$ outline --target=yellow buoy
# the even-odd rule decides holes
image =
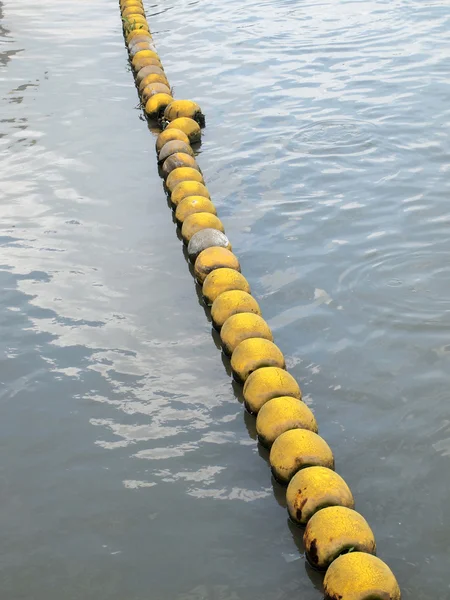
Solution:
[[[124,20],[123,18],[124,28],[127,29],[135,29],[137,24],[138,25],[144,25],[148,26],[148,23],[146,17],[138,13],[130,13]]]
[[[180,182],[173,190],[171,194],[171,204],[175,207],[185,198],[193,195],[206,197],[206,198],[210,199],[209,193],[205,185],[197,181],[190,180]]]
[[[324,591],[326,598],[349,600],[401,600],[401,593],[397,580],[388,566],[381,560],[375,556],[362,552],[350,552],[339,557],[329,566],[324,579]]]
[[[206,198],[199,196],[191,196],[186,198],[177,206],[175,214],[176,221],[180,224],[183,224],[184,220],[189,216],[200,212],[216,215],[216,209],[213,203]]]
[[[122,17],[125,18],[129,15],[138,14],[145,16],[145,13],[143,8],[139,5],[128,5],[127,7],[122,10]]]
[[[204,299],[208,305],[212,305],[215,299],[224,292],[235,290],[243,291],[250,294],[251,290],[248,282],[242,274],[228,268],[219,268],[208,275],[203,283],[202,292]]]
[[[226,235],[217,229],[209,228],[201,230],[194,234],[189,242],[187,249],[189,259],[193,264],[200,253],[207,248],[216,246],[225,248],[231,251],[232,249],[230,242]]]
[[[193,214],[186,218],[182,225],[181,232],[182,237],[185,244],[188,244],[193,235],[202,229],[211,228],[216,229],[219,231],[224,232],[224,228],[222,223],[218,217],[210,213],[203,212]]]
[[[145,49],[138,52],[136,52],[134,56],[132,61],[132,65],[134,66],[136,61],[140,58],[142,58],[147,57],[156,59],[160,61],[159,55],[154,51],[146,49]]]
[[[125,35],[127,44],[129,44],[135,37],[140,36],[146,35],[151,42],[153,38],[149,32],[149,30],[147,26],[146,28],[141,26],[142,27],[138,27],[128,30]]]
[[[254,414],[258,413],[263,405],[270,400],[277,397],[288,396],[300,399],[302,398],[300,387],[294,378],[285,370],[274,367],[260,368],[248,378],[244,386],[243,393],[246,407],[248,411]]]
[[[249,375],[253,372],[262,367],[274,366],[280,368],[285,368],[285,359],[280,349],[272,342],[266,339],[260,338],[249,338],[241,342],[235,349],[231,357],[231,365],[234,377],[239,382],[245,382]]]
[[[341,506],[331,506],[318,511],[310,519],[306,527],[303,539],[307,559],[315,568],[325,569],[339,556],[351,550],[372,554],[376,554],[376,545],[373,533],[366,520],[357,511]]]
[[[121,8],[122,18],[128,17],[129,15],[138,14],[145,16],[145,12],[142,3],[134,1],[135,2],[130,2],[121,4]]]
[[[120,4],[120,7],[122,10],[127,7],[132,6],[134,5],[139,7],[143,7],[143,2],[140,0],[121,0],[119,4]]]
[[[150,66],[145,66],[139,70],[136,74],[136,81],[139,87],[144,78],[151,74],[156,74],[165,77],[165,74],[162,68],[155,65],[148,65]]]
[[[198,182],[204,184],[203,178],[201,174],[198,170],[188,167],[181,167],[172,171],[168,177],[166,181],[166,187],[172,192],[176,186],[180,183],[184,181],[189,181]]]
[[[194,152],[189,144],[185,142],[175,139],[167,142],[161,149],[158,156],[158,162],[163,163],[168,157],[172,155],[180,152],[185,154],[189,154],[190,156],[195,157]]]
[[[136,0],[132,1],[134,2],[129,2],[121,3],[120,6],[121,11],[123,16],[124,11],[131,11],[127,14],[133,14],[134,10],[134,13],[141,14],[145,15],[145,14],[142,2],[140,2]]]
[[[272,342],[273,338],[272,333],[268,325],[262,317],[256,314],[250,313],[240,313],[231,316],[226,320],[221,329],[220,335],[223,347],[223,350],[226,355],[230,356],[238,345],[243,341],[249,338],[262,338]]]
[[[143,58],[138,58],[135,62],[135,72],[139,71],[145,67],[152,66],[162,69],[162,66],[160,61],[156,58],[146,57],[141,57]]]
[[[310,466],[323,466],[334,470],[334,458],[331,450],[325,440],[313,432],[303,429],[293,429],[285,432],[276,438],[272,446],[270,453],[270,463],[274,477],[281,483],[287,484],[295,474],[301,469]]]
[[[171,96],[171,92],[169,87],[163,83],[154,83],[148,85],[142,90],[141,97],[144,104],[148,101],[148,99],[155,95],[159,93],[163,93]]]
[[[124,33],[128,42],[128,37],[131,32],[136,31],[142,32],[143,31],[150,33],[150,29],[148,24],[143,21],[136,22],[136,17],[140,17],[140,15],[131,15],[127,19],[127,21],[124,25]]]
[[[199,283],[202,284],[206,278],[208,274],[216,269],[224,267],[240,271],[240,266],[239,261],[235,255],[227,249],[220,247],[210,247],[201,252],[195,261],[194,270],[195,275]],[[184,227],[190,217],[188,217],[185,221]],[[206,215],[208,213],[202,213]]]
[[[191,118],[183,117],[175,119],[168,124],[167,129],[178,129],[186,133],[189,138],[190,142],[193,143],[200,141],[201,137],[201,130],[199,124]]]
[[[200,172],[200,169],[196,161],[193,157],[187,154],[180,152],[170,155],[164,162],[162,168],[162,173],[165,178],[169,176],[172,171],[179,168],[183,167],[187,167],[195,169]]]
[[[149,45],[154,46],[154,42],[150,33],[146,31],[142,31],[141,33],[133,36],[131,40],[127,44],[129,52],[134,51],[135,53],[140,50],[135,49],[137,45],[144,43]],[[149,49],[145,47],[141,49]]]
[[[330,469],[318,465],[300,470],[291,480],[287,488],[286,497],[287,506],[290,517],[294,522],[300,525],[305,525],[316,512],[326,507],[333,506],[343,506],[347,508],[354,508],[354,500],[351,491],[342,477]],[[272,400],[264,406],[268,406]],[[259,414],[263,413],[264,407]]]
[[[136,42],[129,46],[129,52],[131,59],[139,52],[146,50],[150,50],[155,51],[155,46],[149,41],[145,38],[137,36],[139,37],[134,38],[133,42]]]
[[[231,315],[240,313],[249,312],[256,314],[261,315],[260,307],[254,298],[246,292],[238,290],[229,290],[231,291],[226,291],[219,295],[214,301],[211,308],[211,315],[214,327],[219,330],[225,322]]]
[[[133,14],[133,12],[139,14],[145,14],[142,2],[140,2],[136,0],[132,1],[134,2],[129,2],[121,3],[120,6],[121,11],[123,16],[124,11],[128,10],[132,11],[131,12],[127,14]]]
[[[132,65],[135,70],[138,71],[140,70],[141,59],[150,58],[156,60],[158,64],[161,64],[159,56],[156,52],[148,49],[137,52],[132,59]],[[141,65],[144,66],[146,65]]]
[[[270,400],[262,406],[257,416],[256,427],[259,440],[265,447],[270,447],[278,436],[287,431],[293,429],[307,429],[316,433],[318,430],[317,423],[312,412],[306,404],[300,400],[289,396],[282,396]]]
[[[128,37],[131,32],[136,31],[143,32],[141,31],[146,31],[150,34],[150,29],[148,23],[144,21],[137,22],[134,15],[130,15],[127,19],[127,21],[124,25],[124,32],[128,42]],[[136,15],[137,17],[141,15]]]
[[[145,111],[146,115],[150,118],[156,118],[162,113],[165,108],[172,100],[172,96],[168,94],[164,93],[159,93],[149,98],[145,105]]]
[[[197,103],[190,100],[174,100],[174,102],[166,108],[164,115],[164,119],[170,122],[181,117],[186,117],[194,120],[201,126],[205,126],[205,118],[200,107]]]
[[[161,83],[165,85],[169,88],[169,83],[165,75],[166,74],[150,73],[143,78],[140,82],[139,87],[139,91],[142,95],[143,90],[149,85],[156,83]]]
[[[185,133],[179,130],[174,129],[170,130],[166,129],[159,134],[156,141],[156,149],[157,153],[160,153],[162,149],[168,142],[176,140],[189,144],[189,139]]]
[[[150,34],[150,30],[148,24],[144,21],[136,21],[136,18],[141,16],[139,15],[129,15],[129,16],[124,23],[124,33],[128,42],[128,37],[131,32],[136,31],[146,31]]]

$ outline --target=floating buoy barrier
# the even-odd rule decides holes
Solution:
[[[195,261],[200,253],[207,248],[212,247],[222,247],[231,251],[232,249],[231,244],[225,234],[215,229],[207,228],[202,230],[201,230],[194,235],[189,242],[187,250],[190,261],[195,263]],[[188,196],[181,201],[177,206],[181,205],[183,201],[193,198],[208,200],[210,197],[200,196]],[[239,289],[233,287],[231,289]]]
[[[350,551],[356,551],[375,554],[376,550],[375,539],[371,529],[366,521],[359,513],[352,509],[340,506],[333,506],[324,508],[316,512],[307,523],[304,535],[304,542],[307,558],[313,567],[324,570],[339,556]]]
[[[317,511],[330,506],[343,506],[349,508],[354,508],[354,501],[353,496],[346,482],[335,472],[330,469],[319,466],[303,468],[291,479],[286,492],[286,499],[289,516],[294,523],[305,526],[309,520]],[[268,402],[265,406],[277,400],[277,398]],[[263,413],[264,406],[259,413]]]
[[[159,154],[158,159],[158,163],[164,163],[166,159],[175,154],[187,154],[192,157],[195,157],[195,154],[188,142],[188,138],[186,142],[179,140],[173,140],[165,143],[163,148]]]
[[[204,184],[195,179],[196,180],[186,180],[179,183],[172,192],[170,196],[170,200],[173,207],[177,207],[180,202],[186,198],[190,196],[201,196],[210,199],[210,196],[208,191]]]
[[[186,218],[193,214],[200,213],[209,213],[213,215],[217,214],[216,208],[212,202],[206,198],[199,196],[190,196],[181,201],[178,205],[175,212],[175,218],[178,224],[182,225]],[[190,238],[192,239],[196,234]]]
[[[180,130],[174,129],[166,129],[160,133],[157,139],[156,144],[156,148],[160,161],[160,152],[169,141],[181,141],[187,144],[191,143],[190,142],[188,136]],[[163,81],[166,81],[165,76]],[[139,89],[140,93],[143,90]]]
[[[224,355],[230,357],[231,370],[236,381],[242,384],[245,409],[255,417],[259,442],[270,450],[270,465],[274,479],[286,487],[286,502],[290,521],[304,530],[303,541],[307,560],[316,569],[326,571],[324,579],[324,595],[327,600],[400,600],[401,594],[395,577],[387,565],[375,556],[376,543],[372,530],[362,515],[355,510],[352,492],[342,477],[336,472],[333,451],[320,435],[314,414],[304,401],[298,383],[287,370],[283,353],[275,343],[272,330],[262,316],[260,307],[253,295],[219,217],[196,159],[195,145],[200,142],[205,118],[200,106],[193,100],[175,99],[166,73],[154,42],[141,0],[119,0],[124,36],[143,112],[161,131],[156,140],[157,160],[166,191],[203,299],[210,312],[213,326],[219,333]]]
[[[308,406],[304,402],[293,397],[283,396],[274,398],[265,403],[260,410],[257,416],[256,423],[256,428],[259,441],[264,446],[270,448],[275,440],[284,432],[296,429],[307,429],[315,433],[319,431],[314,415]],[[228,323],[229,319],[222,329],[221,335]]]
[[[256,300],[248,293],[241,290],[229,290],[219,295],[214,301],[211,307],[211,316],[214,327],[219,331],[228,318],[239,313],[253,313],[261,316],[261,310]]]
[[[271,367],[259,369],[250,375],[244,386],[243,392],[246,409],[251,413],[257,414],[265,403],[274,398],[286,396],[301,399],[302,395],[298,384],[291,374],[282,369]]]
[[[210,273],[219,268],[228,268],[236,271],[240,271],[240,265],[236,256],[228,249],[221,247],[212,246],[202,251],[198,256],[194,265],[194,272],[197,280],[201,285]],[[190,219],[203,216],[218,219],[208,213],[197,213],[188,217],[187,217],[182,226],[182,236],[183,234],[183,230]]]
[[[199,123],[191,118],[187,117],[179,117],[169,122],[166,129],[174,129],[179,130],[183,132],[189,137],[190,143],[195,144],[201,140],[201,129]],[[171,107],[169,104],[168,111]]]
[[[301,469],[311,466],[322,466],[330,469],[334,469],[334,459],[332,451],[324,439],[312,431],[305,429],[292,429],[284,432],[275,439],[271,448],[270,455],[270,463],[273,474],[276,480],[283,484],[288,484],[294,475]]]
[[[273,337],[271,329],[261,316],[251,313],[241,313],[229,317],[224,324],[221,329],[220,335],[224,353],[230,357],[239,344],[243,341],[250,338],[262,338],[273,342]]]
[[[142,67],[136,74],[136,81],[139,86],[144,85],[142,86],[148,85],[148,81],[146,78],[150,75],[158,75],[163,78],[168,83],[167,79],[163,70],[160,66],[153,64],[147,65]]]
[[[193,157],[186,153],[178,152],[168,157],[164,162],[162,166],[162,172],[164,177],[168,177],[173,170],[183,167],[187,167],[195,169],[200,172],[200,169],[196,161]]]
[[[142,101],[145,107],[148,100],[153,96],[157,94],[165,94],[170,97],[170,90],[168,86],[164,83],[160,81],[150,83],[143,87],[142,94]]]
[[[166,187],[168,188],[169,192],[172,192],[178,184],[185,181],[190,182],[198,182],[204,184],[204,180],[202,174],[196,169],[189,167],[179,167],[169,174],[165,182]]]
[[[193,236],[200,231],[204,229],[215,229],[223,233],[224,233],[224,226],[217,216],[208,212],[200,212],[189,215],[184,221],[181,228],[181,234],[184,242],[187,245]],[[196,262],[197,262],[200,257],[199,255]],[[226,264],[221,266],[227,266]]]
[[[401,594],[398,584],[394,575],[387,565],[378,558],[370,554],[359,552],[352,552],[340,556],[329,566],[324,579],[324,590],[326,599],[333,600],[337,599],[348,600],[400,600]]]
[[[250,295],[251,291],[249,283],[241,273],[229,268],[220,268],[215,270],[208,275],[203,283],[202,290],[203,299],[208,306],[211,306],[216,298],[224,292],[236,290],[245,292]],[[193,241],[196,242],[199,236],[208,230],[204,230],[195,235],[191,240],[188,247],[188,253]],[[223,243],[223,246],[230,248]]]
[[[272,342],[267,339],[254,337],[245,339],[236,347],[231,356],[231,365],[234,377],[239,382],[244,383],[253,372],[263,367],[273,366],[283,369],[285,368],[285,359],[280,349]],[[215,303],[221,298],[219,296]],[[226,292],[229,294],[233,292]]]

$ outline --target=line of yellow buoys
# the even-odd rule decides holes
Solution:
[[[397,581],[388,566],[375,556],[376,546],[374,535],[367,522],[354,508],[354,500],[348,485],[334,470],[334,456],[326,441],[318,435],[318,427],[314,415],[303,401],[298,382],[286,371],[284,355],[274,343],[271,329],[262,317],[259,305],[251,294],[250,285],[240,272],[239,260],[234,254],[207,189],[192,147],[200,139],[205,120],[199,105],[191,100],[175,100],[151,35],[141,0],[120,0],[124,34],[141,101],[148,118],[157,120],[163,130],[156,140],[158,160],[175,216],[205,302],[210,307],[213,325],[219,331],[224,353],[231,357],[231,367],[236,380],[244,384],[243,395],[247,410],[256,416],[256,428],[260,443],[269,448],[272,473],[278,482],[287,486],[286,496],[289,515],[293,522],[305,528],[303,539],[307,558],[313,567],[326,571],[324,581],[324,596],[330,600],[399,600],[401,595]]]

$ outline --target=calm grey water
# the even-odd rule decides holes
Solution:
[[[272,485],[265,455],[255,443],[254,423],[237,400],[188,270],[157,172],[153,138],[141,116],[121,33],[116,0],[8,0],[1,2],[0,259],[1,381],[0,591],[8,600],[281,600],[321,598],[321,579],[306,568],[299,532],[288,526],[282,491]],[[450,468],[450,137],[450,6],[447,0],[171,1],[145,4],[157,45],[177,97],[199,100],[208,117],[199,162],[248,279],[335,456],[338,470],[352,487],[360,510],[374,528],[380,555],[396,572],[406,600],[449,600],[450,510],[448,500]]]

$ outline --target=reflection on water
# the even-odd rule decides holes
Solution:
[[[270,479],[266,452],[255,444],[254,418],[244,414],[238,387],[230,385],[228,362],[218,352],[177,238],[158,175],[152,138],[140,115],[120,31],[119,11],[115,2],[9,0],[0,4],[1,119],[0,124],[2,230],[0,234],[2,354],[0,386],[3,457],[0,522],[3,535],[2,592],[13,599],[106,598],[202,600],[321,598],[321,578],[305,565],[300,531],[287,524],[283,489]],[[450,590],[445,570],[450,518],[447,498],[450,446],[448,383],[450,306],[448,294],[450,144],[449,139],[448,30],[450,15],[446,1],[306,1],[268,0],[223,5],[204,1],[145,5],[175,95],[199,100],[209,120],[198,160],[249,281],[326,438],[336,452],[337,468],[353,488],[358,508],[374,527],[380,555],[393,567],[407,599],[448,599]]]

